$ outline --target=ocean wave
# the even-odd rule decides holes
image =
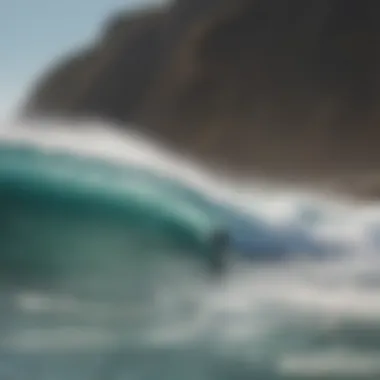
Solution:
[[[361,203],[329,195],[256,181],[241,183],[217,176],[166,152],[157,146],[97,122],[82,123],[62,122],[2,125],[0,133],[3,158],[0,163],[0,173],[15,173],[19,156],[11,157],[21,146],[33,149],[23,157],[25,171],[20,176],[31,175],[32,169],[48,172],[53,183],[78,183],[88,189],[73,207],[53,208],[54,202],[46,203],[46,197],[36,204],[12,191],[1,192],[2,245],[2,284],[0,296],[4,306],[0,321],[0,373],[31,373],[41,379],[43,371],[48,378],[91,378],[105,370],[109,377],[156,379],[321,379],[350,378],[360,380],[378,377],[377,355],[380,349],[380,332],[378,299],[380,288],[379,274],[380,214],[378,205]],[[193,205],[212,226],[221,219],[233,237],[234,250],[241,252],[239,258],[218,281],[211,281],[198,258],[177,254],[178,242],[174,244],[173,254],[167,255],[167,246],[156,240],[150,246],[146,228],[131,230],[113,213],[107,214],[109,203],[99,211],[82,207],[92,195],[99,202],[99,194],[109,193],[119,206],[128,185],[146,183],[146,195],[158,191],[179,210],[184,203]],[[20,280],[11,284],[5,276],[10,267]],[[41,281],[30,281],[27,275],[34,272]],[[185,219],[200,220],[189,211]],[[37,150],[40,159],[30,159]],[[260,255],[271,259],[262,261]]]

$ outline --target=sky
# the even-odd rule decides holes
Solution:
[[[144,6],[150,3],[159,3],[163,0],[0,0],[0,117],[12,115],[26,92],[51,62],[94,38],[99,31],[107,16],[120,9],[134,8]]]

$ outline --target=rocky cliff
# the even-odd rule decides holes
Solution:
[[[95,115],[126,124],[132,122],[141,130],[155,136],[175,148],[227,168],[260,171],[269,175],[322,177],[360,173],[372,173],[380,169],[380,65],[380,2],[375,0],[178,0],[165,7],[134,13],[118,14],[107,21],[101,38],[84,51],[76,52],[64,62],[50,69],[31,92],[29,100],[22,111],[24,115]]]

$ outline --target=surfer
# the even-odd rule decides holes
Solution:
[[[210,255],[209,253],[208,261],[209,271],[215,276],[220,276],[225,272],[226,268],[226,261],[228,253],[228,249],[230,240],[228,232],[222,229],[218,230],[212,235],[211,240]]]

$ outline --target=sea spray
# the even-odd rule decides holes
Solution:
[[[258,263],[237,262],[220,281],[209,281],[195,261],[177,259],[157,250],[138,262],[131,259],[131,250],[137,250],[117,223],[103,226],[61,217],[54,221],[41,214],[39,227],[28,219],[28,210],[23,206],[9,214],[30,239],[30,248],[47,238],[55,245],[57,241],[48,236],[48,230],[64,231],[58,246],[63,257],[67,256],[70,239],[92,236],[72,257],[79,260],[106,248],[119,254],[103,256],[99,265],[88,270],[88,260],[82,260],[81,270],[68,269],[63,276],[56,275],[45,285],[7,287],[3,276],[2,298],[7,306],[2,314],[0,330],[0,373],[19,378],[74,379],[96,379],[102,374],[108,378],[145,379],[314,379],[378,379],[380,374],[376,361],[380,352],[379,298],[380,294],[378,249],[380,213],[376,204],[356,204],[348,200],[285,187],[265,185],[262,181],[240,184],[211,174],[151,144],[97,122],[80,123],[62,122],[41,122],[42,126],[12,123],[1,128],[1,142],[32,144],[42,149],[101,159],[114,163],[132,163],[154,171],[164,177],[180,181],[184,187],[194,188],[210,199],[232,205],[296,240],[298,228],[306,230],[318,240],[343,251],[341,256],[316,262],[305,260]],[[19,242],[16,234],[13,241],[15,247]]]

